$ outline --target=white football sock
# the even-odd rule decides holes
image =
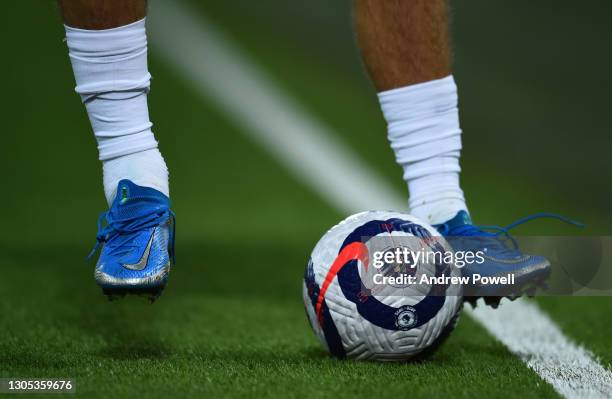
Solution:
[[[452,75],[445,78],[382,92],[378,94],[381,107],[388,125],[388,136],[396,156],[397,162],[404,168],[404,179],[408,185],[410,197],[409,202],[411,214],[434,225],[444,222],[455,216],[458,211],[467,209],[463,193],[459,184],[459,161],[461,146],[461,130],[459,125],[457,88]]]
[[[76,90],[80,95],[85,106],[98,144],[99,158],[103,163],[105,196],[110,204],[115,196],[118,180],[128,179],[139,185],[154,188],[169,196],[168,172],[164,161],[158,149],[158,144],[151,130],[152,124],[149,119],[147,99],[151,76],[148,71],[147,62],[147,39],[144,19],[122,27],[105,30],[85,30],[65,26],[67,43],[77,85]]]

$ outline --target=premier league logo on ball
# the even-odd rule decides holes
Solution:
[[[398,309],[395,313],[396,318],[395,323],[396,326],[399,330],[406,331],[412,328],[418,322],[416,310],[414,307],[406,305]]]

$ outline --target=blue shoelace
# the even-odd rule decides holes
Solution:
[[[98,220],[98,232],[96,236],[96,244],[86,259],[90,260],[104,242],[111,253],[119,256],[130,251],[136,246],[130,243],[132,234],[136,233],[145,229],[155,227],[170,219],[171,224],[171,228],[169,236],[169,255],[174,265],[175,261],[175,244],[176,218],[174,213],[167,206],[159,205],[151,208],[148,213],[140,213],[127,217],[116,217],[111,210],[107,211],[101,213]],[[144,197],[140,196],[139,200],[148,199],[157,202],[157,199]],[[129,212],[122,212],[126,214]]]
[[[549,218],[556,219],[563,222],[583,228],[585,224],[558,214],[543,212],[527,216],[516,221],[504,227],[492,225],[474,225],[470,224],[462,225],[451,228],[446,224],[442,224],[439,229],[440,233],[444,236],[479,237],[497,239],[495,240],[489,240],[489,244],[496,241],[499,245],[498,249],[509,249],[505,243],[509,240],[513,246],[512,250],[518,250],[518,245],[515,239],[509,233],[510,230],[530,221],[542,218]]]

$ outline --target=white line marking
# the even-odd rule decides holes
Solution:
[[[207,21],[180,1],[160,1],[153,1],[149,23],[152,44],[165,59],[184,75],[199,94],[217,103],[225,115],[299,178],[340,211],[355,212],[367,209],[405,209],[408,203],[336,139],[336,135],[309,114],[275,84]],[[483,307],[467,312],[566,398],[608,397],[612,391],[612,373],[601,366],[589,352],[569,340],[549,318],[532,303],[524,301],[503,304],[497,311]]]
[[[532,369],[555,388],[557,392],[567,398],[603,398],[612,396],[612,373],[597,362],[592,354],[584,348],[570,341],[553,321],[532,302],[520,299],[512,303],[505,302],[497,309],[492,309],[481,303],[474,311],[467,305],[464,309],[512,352],[518,356]]]

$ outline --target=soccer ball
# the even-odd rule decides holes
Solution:
[[[317,243],[312,253],[305,272],[303,286],[303,298],[310,325],[325,348],[334,356],[362,360],[403,361],[433,352],[451,333],[458,320],[462,302],[462,290],[460,285],[412,284],[391,284],[376,286],[377,290],[371,289],[372,275],[386,269],[372,267],[371,254],[390,242],[390,249],[399,242],[413,250],[419,250],[426,246],[437,251],[451,251],[450,247],[434,228],[407,214],[387,211],[368,211],[351,216],[329,230]],[[426,263],[420,260],[408,271],[416,278],[420,276],[459,276],[458,268],[443,262]],[[397,265],[391,265],[392,274],[398,275]]]

